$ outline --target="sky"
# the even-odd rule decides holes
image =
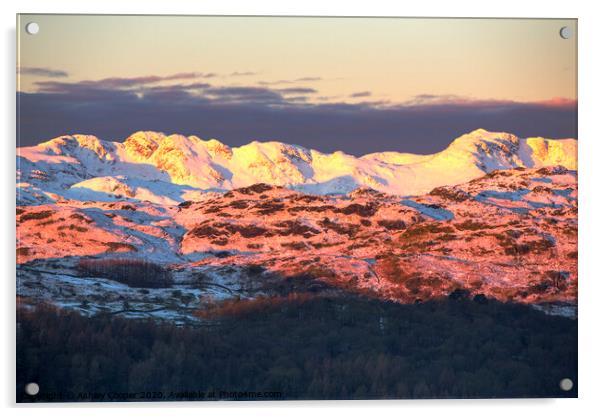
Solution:
[[[326,151],[342,150],[355,155],[388,150],[428,154],[445,148],[454,137],[478,128],[510,132],[522,136],[577,137],[576,36],[563,40],[558,33],[564,25],[576,30],[576,20],[343,18],[39,15],[20,15],[18,27],[18,145],[31,145],[63,134],[86,133],[110,140],[122,140],[136,130],[155,130],[214,138],[230,145],[240,145],[253,140],[278,140]],[[41,28],[37,35],[26,34],[25,27],[28,22],[37,22]]]

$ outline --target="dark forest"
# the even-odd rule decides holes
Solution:
[[[249,309],[249,304],[234,305],[204,320],[197,327],[180,327],[148,320],[127,319],[106,315],[85,317],[75,312],[45,306],[19,310],[17,336],[17,401],[145,400],[306,399],[577,397],[577,385],[569,392],[560,391],[559,381],[567,377],[577,381],[577,320],[546,315],[527,306],[501,303],[483,298],[455,298],[412,305],[403,305],[358,297],[304,297],[275,302],[265,300]],[[23,392],[28,381],[40,384],[40,394],[32,398]]]

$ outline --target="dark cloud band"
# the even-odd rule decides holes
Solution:
[[[477,100],[451,95],[422,94],[398,104],[378,99],[353,103],[337,102],[332,97],[320,104],[310,101],[311,96],[320,101],[319,91],[299,83],[320,78],[308,77],[282,82],[293,85],[283,88],[264,86],[215,86],[199,78],[212,78],[212,73],[188,72],[165,76],[119,77],[90,81],[68,82],[49,80],[35,82],[38,90],[32,93],[18,92],[19,145],[31,145],[62,134],[88,133],[107,139],[123,139],[136,130],[155,130],[217,138],[231,145],[241,145],[253,140],[278,140],[330,152],[340,150],[357,155],[388,150],[419,153],[433,153],[446,147],[453,138],[477,128],[515,133],[521,136],[577,137],[577,106],[574,100],[560,99],[531,103],[489,100]],[[373,96],[369,90],[352,93],[351,98],[364,98]]]
[[[287,101],[267,91],[229,90],[213,90],[216,98],[192,94],[186,90],[170,89],[150,91],[142,97],[132,92],[116,90],[81,89],[77,91],[18,93],[19,145],[31,145],[62,134],[83,133],[93,134],[106,139],[122,139],[137,130],[145,129],[196,135],[206,138],[215,137],[231,145],[241,145],[254,139],[283,141],[325,151],[341,150],[356,155],[388,150],[419,153],[431,153],[444,149],[452,138],[477,128],[484,128],[495,131],[507,131],[523,136],[542,136],[556,138],[577,137],[577,105],[571,101],[556,103],[475,102],[413,105],[394,107],[380,107],[369,104],[307,104],[302,100]]]

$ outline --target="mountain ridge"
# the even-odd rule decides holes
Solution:
[[[372,153],[358,157],[340,151],[326,153],[296,145],[275,141],[261,142],[256,140],[239,147],[231,147],[215,139],[204,140],[196,136],[170,135],[149,131],[138,131],[121,142],[106,141],[90,135],[75,135],[61,136],[37,145],[17,148],[18,201],[23,204],[46,203],[63,199],[96,200],[134,199],[174,205],[185,200],[201,200],[208,191],[222,192],[259,183],[281,186],[309,194],[344,194],[363,187],[394,195],[420,195],[440,186],[460,184],[496,170],[520,167],[537,168],[560,165],[570,170],[577,170],[577,141],[573,139],[520,138],[512,134],[479,129],[457,138],[443,151],[428,155],[391,152]]]

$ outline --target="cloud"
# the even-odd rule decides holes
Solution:
[[[246,71],[242,72],[236,71],[229,74],[230,76],[235,77],[250,76],[255,75],[258,73],[251,71]]]
[[[203,95],[210,98],[224,102],[253,102],[258,104],[277,103],[284,103],[284,98],[279,92],[268,88],[256,87],[229,87],[210,87],[203,90]]]
[[[429,108],[438,106],[471,107],[478,105],[481,109],[489,111],[494,111],[506,108],[513,108],[521,105],[556,108],[572,108],[577,106],[577,100],[563,97],[556,97],[546,100],[522,103],[509,100],[481,99],[476,99],[469,97],[451,94],[421,94],[413,97],[409,100],[395,105],[398,107],[406,107]]]
[[[287,102],[291,104],[298,103],[308,103],[309,101],[307,96],[303,96],[302,95],[298,96],[287,96],[286,98]]]
[[[23,75],[29,75],[42,77],[53,78],[62,78],[70,76],[66,71],[48,68],[42,67],[18,67],[18,72]]]
[[[367,97],[372,95],[373,94],[369,91],[364,91],[360,92],[351,93],[349,97],[354,98]]]
[[[473,103],[475,100],[470,98],[452,94],[419,94],[421,95],[416,95],[409,100],[401,104],[405,106],[413,106],[436,105],[447,105],[451,104],[456,105],[460,105]]]
[[[310,88],[304,88],[300,87],[294,88],[283,88],[276,90],[284,94],[314,94],[318,92],[316,89]]]
[[[323,79],[320,77],[301,77],[303,78],[298,78],[293,82],[301,82],[316,81],[320,81]]]
[[[35,93],[18,92],[19,145],[31,145],[63,134],[86,133],[113,140],[125,138],[134,131],[145,129],[218,138],[230,145],[237,146],[253,140],[279,140],[325,151],[341,150],[356,155],[388,150],[419,153],[433,153],[446,147],[453,138],[478,128],[511,132],[523,137],[540,136],[555,138],[577,137],[577,103],[573,100],[563,99],[526,103],[508,101],[456,99],[425,94],[406,103],[394,104],[384,101],[361,102],[352,104],[334,102],[321,104],[309,103],[303,94],[287,95],[273,89],[261,87],[220,87],[199,82],[190,84],[166,85],[143,84],[142,92],[128,88],[104,89],[95,84],[64,83],[59,87],[46,87]]]
[[[195,83],[160,86],[146,87],[146,90],[166,89],[177,90],[201,90],[206,89],[211,87],[211,84],[204,82],[193,82]]]
[[[546,106],[553,107],[562,107],[575,105],[577,104],[576,100],[562,97],[555,97],[548,100],[539,101],[539,104]]]
[[[395,103],[386,100],[342,101],[346,98],[364,98],[372,96],[369,91],[359,91],[346,96],[323,97],[315,88],[294,85],[284,88],[265,86],[219,86],[205,82],[203,78],[211,78],[211,73],[186,72],[163,76],[119,77],[73,82],[50,80],[36,82],[37,92],[18,92],[19,142],[23,145],[34,144],[62,134],[87,133],[110,139],[123,139],[136,130],[155,130],[217,138],[231,145],[242,145],[254,139],[285,141],[328,152],[340,150],[357,155],[386,150],[420,153],[433,153],[446,147],[453,138],[478,128],[516,133],[520,136],[576,137],[577,105],[575,100],[558,98],[537,102],[519,102],[496,100],[478,100],[451,94],[420,94],[405,102]]]
[[[72,91],[76,89],[82,89],[86,88],[91,89],[114,89],[135,88],[167,81],[175,81],[188,80],[202,78],[211,78],[217,75],[213,73],[188,72],[186,73],[180,73],[164,76],[151,75],[136,77],[114,77],[97,80],[86,80],[73,83],[54,81],[39,81],[34,83],[41,92],[54,92],[59,93]]]
[[[267,86],[274,85],[291,84],[303,82],[311,82],[320,81],[323,79],[319,77],[302,77],[300,78],[299,78],[287,80],[284,79],[272,81],[259,81],[259,84],[262,85]]]
[[[264,86],[268,86],[286,84],[290,84],[294,82],[293,80],[277,80],[275,81],[259,81],[258,84]]]

